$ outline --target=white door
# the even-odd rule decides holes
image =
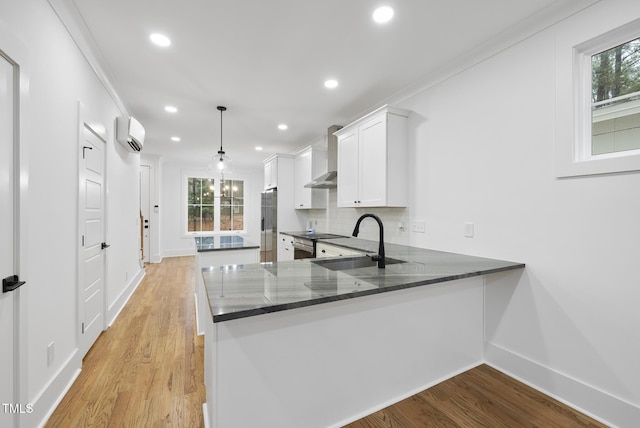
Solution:
[[[105,159],[104,153],[105,142],[99,137],[85,124],[83,128],[83,134],[80,147],[81,153],[79,212],[81,239],[79,271],[80,297],[80,315],[81,329],[80,350],[84,356],[88,351],[105,327],[105,316],[104,312],[105,296],[105,205],[104,173]]]
[[[150,255],[150,213],[151,209],[150,205],[151,181],[151,167],[147,165],[141,165],[140,170],[141,179],[140,182],[140,209],[142,217],[142,222],[143,226],[142,233],[142,254],[144,262],[150,262],[149,253]]]
[[[4,279],[17,273],[16,259],[17,241],[14,233],[16,229],[15,202],[14,198],[17,194],[16,178],[14,172],[14,166],[16,150],[14,136],[15,87],[14,82],[14,66],[0,53],[0,278]],[[14,318],[15,291],[4,291],[4,280],[3,290],[0,294],[0,380],[0,426],[5,427],[14,426],[17,411],[8,406],[18,405],[15,392],[15,385],[17,374],[15,374],[17,342],[16,326]]]

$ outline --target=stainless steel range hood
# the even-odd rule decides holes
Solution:
[[[328,172],[316,178],[310,182],[304,185],[305,188],[322,189],[329,189],[337,187],[337,171],[328,171]]]
[[[328,144],[327,153],[328,165],[328,172],[320,176],[315,178],[304,186],[305,188],[320,189],[332,189],[337,187],[337,137],[333,134],[343,126],[333,125],[328,128],[328,136],[327,140]]]

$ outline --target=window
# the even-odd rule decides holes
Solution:
[[[187,232],[214,232],[215,186],[214,179],[189,177],[187,189],[188,198],[187,205]]]
[[[572,26],[572,31],[558,33],[556,41],[556,102],[555,106],[556,124],[556,177],[562,177],[640,171],[640,20],[632,21],[602,33],[602,25],[592,25],[600,20],[598,16],[580,19],[582,25]]]
[[[238,231],[244,231],[244,182],[240,180],[222,180],[206,177],[187,176],[185,181],[186,189],[186,223],[185,232],[191,234]]]
[[[640,149],[640,37],[595,54],[591,56],[591,122],[592,126],[591,139],[591,155],[595,156],[610,153]]]
[[[227,180],[221,183],[220,204],[220,230],[224,231],[243,230],[244,226],[244,185],[242,181],[238,180]]]

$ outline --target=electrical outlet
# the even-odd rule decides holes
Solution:
[[[54,348],[55,342],[52,342],[48,345],[47,350],[47,366],[51,366],[52,362],[53,363],[55,356],[55,350]]]
[[[412,224],[412,231],[414,232],[421,233],[425,233],[426,227],[425,221],[414,221]]]

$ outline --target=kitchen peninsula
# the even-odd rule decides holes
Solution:
[[[373,266],[357,267],[364,257],[352,258],[351,266],[345,266],[344,259],[310,259],[251,265],[204,268],[202,274],[212,316],[205,323],[205,383],[207,387],[206,417],[210,427],[256,426],[313,427],[341,426],[479,364],[483,354],[483,296],[486,279],[515,282],[525,264],[388,244],[385,251],[390,262],[384,270]],[[352,238],[331,239],[331,244],[369,253],[376,252],[378,242]]]
[[[195,289],[196,290],[195,297],[196,300],[198,332],[201,335],[204,331],[204,327],[209,314],[209,309],[201,273],[203,267],[250,264],[259,262],[259,245],[253,243],[238,235],[217,235],[215,236],[195,236],[194,240],[196,252],[195,275],[196,280]]]

